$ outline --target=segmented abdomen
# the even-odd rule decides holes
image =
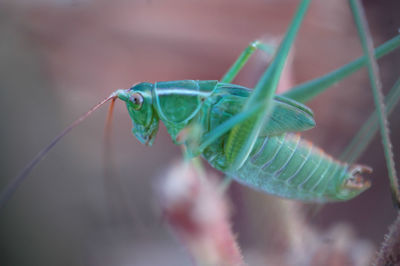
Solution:
[[[307,201],[319,201],[321,202],[343,200],[351,198],[357,195],[367,188],[367,187],[353,189],[345,186],[349,183],[354,183],[354,179],[359,178],[358,174],[366,169],[358,166],[351,167],[334,159],[307,141],[301,139],[299,135],[287,133],[277,136],[271,136],[263,138],[259,137],[249,157],[245,162],[242,167],[237,170],[226,172],[239,182],[259,190],[282,197]]]

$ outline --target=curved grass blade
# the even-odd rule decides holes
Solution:
[[[364,11],[362,6],[358,0],[350,0],[350,4],[361,42],[364,53],[366,57],[368,72],[373,93],[373,97],[378,114],[378,120],[380,125],[382,140],[391,187],[393,200],[399,209],[400,207],[400,195],[394,162],[391,141],[390,142],[388,123],[386,117],[381,84],[379,77],[378,67],[373,55],[373,45]]]
[[[350,163],[354,163],[361,155],[366,149],[376,134],[378,130],[378,114],[376,110],[375,110],[354,137],[350,143],[343,152],[339,158],[343,161]],[[389,117],[395,107],[398,103],[400,99],[400,77],[385,98],[386,112]]]
[[[299,102],[304,103],[312,99],[336,83],[354,73],[366,65],[366,58],[367,57],[363,56],[335,70],[320,77],[303,83],[294,87],[281,95],[290,98]],[[379,59],[384,56],[390,53],[399,47],[400,47],[400,34],[375,49],[374,54],[376,59]]]

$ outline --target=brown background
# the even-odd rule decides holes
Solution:
[[[28,1],[18,0],[0,3],[0,63],[1,173],[0,186],[4,186],[9,178],[16,174],[31,157],[68,124],[94,104],[118,88],[126,88],[135,82],[189,79],[219,79],[240,52],[251,41],[258,38],[266,41],[277,40],[282,36],[298,1],[250,0],[246,1],[214,0],[83,1]],[[130,133],[131,123],[123,104],[117,103],[113,130],[113,154],[117,172],[113,180],[105,180],[103,173],[103,132],[106,108],[99,111],[65,138],[31,174],[0,213],[0,265],[184,265],[190,262],[190,258],[164,225],[152,187],[173,160],[180,157],[179,147],[173,145],[163,126],[152,149],[141,145]],[[343,1],[314,1],[296,40],[291,82],[297,83],[316,77],[361,55],[361,51],[347,2]],[[328,205],[309,219],[312,226],[323,231],[338,223],[348,223],[355,235],[378,246],[395,215],[391,202],[382,149],[377,137],[360,161],[374,168],[372,189],[350,202]],[[304,135],[333,155],[337,156],[373,109],[366,71],[360,71],[310,103],[319,126]],[[275,217],[281,210],[274,208],[277,200],[234,183],[229,192],[232,201],[233,225],[246,260],[252,265],[267,260],[264,254],[278,243],[284,229]],[[400,24],[398,13],[400,3],[393,1],[364,1],[376,46],[396,35]],[[258,53],[235,82],[252,88],[266,65],[263,56]],[[384,89],[390,88],[398,76],[400,55],[398,51],[380,61]],[[396,161],[399,165],[399,108],[390,118]]]

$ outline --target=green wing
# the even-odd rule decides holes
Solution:
[[[314,127],[315,123],[312,110],[306,106],[291,99],[282,96],[276,95],[273,102],[275,106],[268,123],[260,133],[260,136],[277,135],[287,132],[298,132],[307,130]],[[224,91],[220,101],[214,106],[212,113],[214,114],[211,118],[211,128],[213,128],[230,117],[242,111],[242,109],[252,90],[243,87],[230,84],[224,84],[224,86],[219,88],[220,90]]]
[[[312,128],[316,125],[313,117],[313,113],[311,109],[304,105],[288,98],[281,96],[276,95],[274,98],[274,102],[275,106],[270,119],[269,119],[268,123],[261,133],[261,135],[276,135],[281,134],[285,132],[298,132],[307,130]]]

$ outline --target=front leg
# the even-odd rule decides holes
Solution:
[[[201,150],[199,149],[200,143],[201,138],[204,130],[202,125],[198,123],[192,123],[180,131],[176,139],[176,143],[184,145],[184,156],[186,160],[191,159],[200,155],[201,154]]]

